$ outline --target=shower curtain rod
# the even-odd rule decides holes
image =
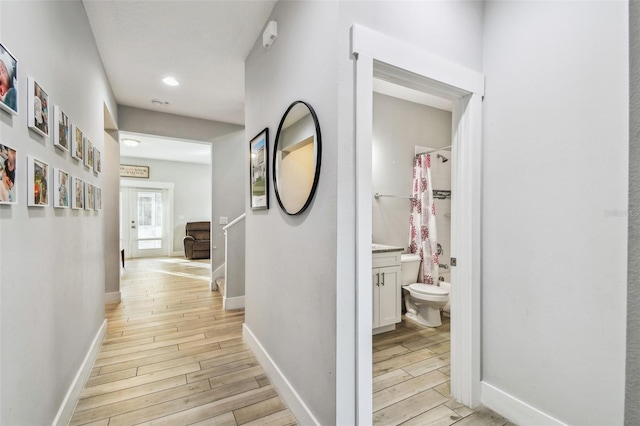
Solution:
[[[450,145],[442,148],[435,148],[428,151],[420,152],[422,153],[415,154],[416,158],[418,155],[424,154],[426,153],[426,154],[438,151],[449,149],[453,146]]]

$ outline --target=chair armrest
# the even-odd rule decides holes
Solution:
[[[192,236],[186,236],[183,238],[183,242],[190,241],[195,241],[195,238]]]

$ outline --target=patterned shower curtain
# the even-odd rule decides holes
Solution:
[[[410,217],[409,253],[419,254],[422,260],[423,280],[424,284],[438,284],[438,258],[435,208],[430,170],[431,166],[430,154],[420,154],[414,158],[412,203],[412,209]]]

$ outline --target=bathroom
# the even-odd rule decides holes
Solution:
[[[439,266],[433,277],[447,292],[450,288],[451,240],[451,172],[453,162],[451,149],[452,133],[451,102],[374,78],[373,109],[372,184],[372,238],[374,245],[374,268],[377,264],[376,245],[402,248],[402,254],[408,253],[414,168],[413,163],[417,153],[430,152],[430,171],[435,209],[436,237],[435,249]],[[373,355],[374,424],[394,424],[389,416],[398,410],[399,401],[429,392],[433,392],[434,404],[442,411],[450,411],[449,415],[464,417],[466,408],[450,398],[449,303],[437,305],[443,309],[431,309],[430,315],[436,315],[440,326],[430,327],[420,320],[421,307],[416,315],[418,321],[409,318],[414,311],[407,314],[404,299],[410,296],[408,290],[399,290],[395,304],[401,306],[402,315],[397,315],[395,324],[377,328],[374,305]],[[380,278],[374,270],[374,304],[383,296]],[[415,389],[411,389],[413,382],[420,383],[427,376],[433,385],[428,388],[417,384]],[[433,407],[429,404],[422,415],[426,417]],[[422,273],[411,282],[422,282]],[[386,279],[388,288],[391,274],[387,272]],[[402,285],[402,273],[395,278]],[[376,283],[380,294],[376,298]],[[448,295],[439,298],[448,301]],[[407,267],[403,262],[401,270]]]

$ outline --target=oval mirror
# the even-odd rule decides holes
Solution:
[[[288,215],[297,215],[301,213],[308,207],[312,200],[318,183],[321,160],[321,138],[320,129],[317,117],[312,107],[303,101],[296,101],[290,105],[281,120],[276,134],[273,163],[273,170],[274,188],[279,205]]]

